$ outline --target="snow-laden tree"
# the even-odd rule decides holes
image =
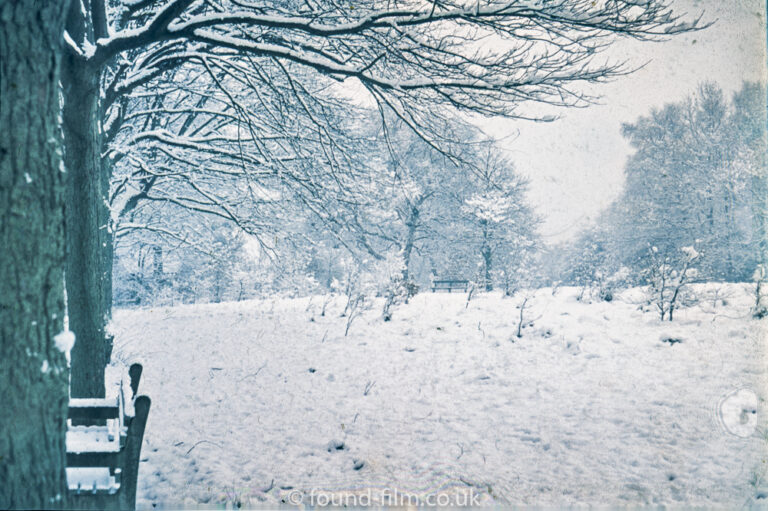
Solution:
[[[185,218],[187,230],[194,231],[193,239],[183,241],[150,231],[138,230],[130,236],[122,238],[115,246],[115,276],[114,299],[116,304],[133,306],[148,305],[172,305],[179,303],[238,301],[255,296],[256,288],[267,279],[255,255],[247,244],[252,238],[235,227],[231,223],[190,214]]]
[[[636,150],[625,166],[626,180],[624,193],[596,220],[595,225],[563,252],[563,259],[571,262],[563,275],[567,282],[593,287],[599,276],[612,275],[624,266],[631,271],[622,284],[647,284],[643,277],[654,259],[649,246],[675,259],[684,247],[695,245],[699,254],[696,260],[697,280],[750,280],[758,264],[765,260],[766,184],[765,161],[765,87],[759,84],[745,83],[729,102],[715,84],[704,84],[693,94],[681,101],[653,110],[650,114],[623,126],[623,132]]]
[[[172,75],[183,82],[140,89],[131,95],[112,126],[120,124],[108,146],[113,170],[111,198],[114,230],[119,237],[125,230],[152,228],[127,220],[138,207],[183,209],[228,220],[246,232],[257,236],[274,234],[271,224],[275,204],[284,206],[287,196],[303,202],[306,208],[320,210],[341,193],[349,198],[348,190],[360,180],[361,161],[349,158],[365,146],[365,140],[352,135],[359,122],[352,105],[338,98],[295,93],[295,87],[281,75],[277,66],[266,64],[257,71],[270,77],[268,84],[256,74],[240,69],[222,71],[219,66],[188,63]],[[254,88],[241,83],[257,81],[262,87]],[[312,122],[322,118],[322,133]],[[176,237],[180,237],[180,226],[176,225]]]
[[[698,23],[680,21],[662,0],[634,1],[555,0],[550,2],[488,0],[424,2],[419,0],[383,1],[373,0],[353,5],[322,0],[225,1],[189,0],[85,0],[71,3],[65,35],[67,46],[62,76],[64,104],[63,116],[68,176],[68,243],[67,286],[71,324],[79,339],[72,360],[72,391],[75,396],[103,395],[103,368],[111,349],[103,328],[109,318],[111,297],[111,237],[107,202],[112,166],[100,158],[105,151],[105,129],[124,95],[189,62],[231,73],[238,69],[249,76],[243,83],[257,91],[271,79],[258,73],[268,67],[277,68],[288,83],[313,95],[340,81],[390,109],[429,140],[433,117],[447,115],[444,108],[483,114],[516,116],[522,102],[531,101],[567,106],[587,101],[577,84],[600,81],[627,71],[620,65],[605,62],[599,53],[619,36],[653,40],[696,28]],[[249,120],[240,117],[243,109],[230,111],[246,129]],[[321,132],[326,125],[320,120],[313,125]]]
[[[649,248],[648,267],[643,271],[645,279],[648,283],[647,292],[649,301],[659,312],[661,321],[668,320],[673,322],[674,310],[694,303],[695,297],[690,293],[687,285],[698,275],[695,266],[699,257],[698,251],[692,246],[682,247],[678,253],[665,253],[653,246]]]
[[[64,292],[64,174],[62,166],[58,84],[60,73],[63,20],[67,2],[24,1],[0,3],[0,166],[0,348],[0,385],[2,408],[0,415],[0,506],[4,509],[50,509],[67,507],[65,439],[68,404],[67,386],[69,372],[65,355],[72,335],[63,333],[65,315]]]
[[[741,89],[732,97],[733,111],[730,121],[738,135],[738,149],[735,154],[733,164],[737,174],[748,176],[751,193],[751,200],[753,231],[753,240],[757,248],[758,273],[768,265],[768,197],[768,173],[766,169],[768,150],[767,112],[765,108],[766,89],[765,84],[745,83]]]
[[[479,270],[476,280],[488,291],[492,290],[495,284],[503,283],[507,292],[514,286],[516,277],[533,250],[537,241],[536,226],[539,220],[529,206],[526,197],[528,181],[517,173],[512,162],[488,148],[478,155],[480,160],[471,175],[469,187],[462,190],[454,190],[457,217],[446,237],[450,242],[451,250],[465,253],[464,261],[473,262]],[[464,267],[465,276],[472,270]],[[475,271],[470,274],[475,279]]]
[[[613,230],[611,211],[599,215],[596,224],[588,228],[574,241],[564,243],[557,247],[548,263],[553,267],[546,269],[550,277],[580,288],[578,299],[590,298],[608,301],[612,300],[616,290],[640,283],[639,270],[633,275],[632,269],[622,265],[622,245],[618,240],[619,234]]]
[[[402,276],[391,288],[413,289],[429,281],[431,270],[443,275],[455,274],[473,278],[479,254],[489,276],[494,259],[499,266],[492,279],[508,288],[519,277],[518,272],[533,249],[535,219],[525,200],[526,182],[515,174],[511,163],[498,156],[499,149],[486,142],[481,142],[477,130],[458,121],[432,130],[446,141],[439,150],[431,146],[401,123],[384,123],[378,134],[380,154],[369,175],[369,186],[363,194],[368,200],[355,210],[360,214],[351,222],[368,240],[357,246],[378,261],[384,261],[397,252],[402,262]]]
[[[761,231],[766,214],[758,206],[761,184],[766,177],[757,155],[766,153],[763,135],[755,135],[755,120],[765,119],[764,89],[753,84],[745,84],[732,101],[727,101],[719,88],[713,84],[703,84],[695,94],[678,103],[670,104],[631,124],[624,125],[623,131],[636,150],[627,163],[625,192],[604,219],[611,224],[614,250],[622,251],[621,260],[637,270],[647,266],[649,244],[664,252],[676,252],[698,240],[700,278],[722,280],[749,280],[760,257]]]
[[[307,235],[308,215],[314,216],[316,227],[337,234],[345,223],[338,213],[339,209],[349,209],[359,202],[360,190],[355,190],[366,174],[366,166],[360,158],[353,163],[344,152],[324,145],[324,137],[318,137],[306,112],[291,102],[291,90],[284,84],[276,81],[254,98],[240,91],[248,122],[246,134],[236,116],[228,112],[231,101],[202,69],[190,85],[168,84],[163,95],[140,89],[123,108],[122,125],[108,145],[113,172],[110,200],[112,207],[112,227],[117,245],[133,244],[153,236],[159,246],[173,247],[177,255],[186,250],[194,260],[207,251],[203,245],[213,239],[208,233],[223,221],[229,222],[260,243],[264,255],[279,263],[274,239],[285,240]],[[336,144],[344,139],[344,145],[357,149],[365,146],[365,140],[352,141],[351,126],[357,121],[354,114],[341,115],[351,106],[340,100],[321,105],[326,113],[312,111],[314,115],[332,115],[336,122],[326,121]],[[197,108],[179,108],[191,95],[202,98]],[[301,104],[321,110],[317,100],[306,96]],[[133,255],[137,263],[141,252],[119,250],[122,260]],[[232,85],[227,93],[235,95],[236,85]],[[215,78],[224,83],[232,77]],[[178,72],[191,73],[190,69],[184,68]]]
[[[470,183],[470,173],[467,169],[477,158],[477,130],[457,119],[452,124],[432,127],[433,132],[439,133],[443,142],[438,150],[419,137],[402,122],[386,119],[378,128],[376,139],[379,153],[377,165],[372,169],[375,178],[365,195],[371,199],[362,211],[367,225],[366,231],[381,253],[396,251],[401,255],[403,267],[402,277],[406,285],[424,284],[427,280],[423,262],[432,250],[437,250],[445,233],[441,226],[455,214],[454,193],[457,189],[466,189]],[[373,253],[377,259],[384,260],[380,253]]]

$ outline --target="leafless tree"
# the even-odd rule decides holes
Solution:
[[[242,1],[236,0],[84,0],[72,2],[65,34],[67,49],[63,69],[65,159],[68,170],[68,242],[67,287],[71,325],[79,338],[72,358],[72,396],[103,396],[103,368],[111,350],[104,327],[110,316],[112,236],[105,227],[111,219],[106,200],[113,167],[100,159],[105,147],[105,130],[126,94],[159,80],[168,72],[192,63],[208,72],[212,80],[224,73],[258,94],[274,81],[266,73],[281,73],[286,84],[311,96],[330,86],[357,90],[389,109],[436,147],[440,143],[430,127],[434,118],[447,115],[445,108],[470,114],[525,116],[517,108],[526,101],[568,106],[583,104],[591,99],[578,90],[579,83],[604,81],[630,71],[621,63],[606,63],[599,55],[617,36],[656,40],[703,26],[699,21],[681,21],[662,0],[638,2],[632,0],[470,1],[373,0],[353,5],[327,0]],[[218,140],[197,139],[190,134],[181,143],[225,159],[234,155],[215,150]],[[226,115],[235,116],[245,131],[249,121],[233,93]],[[262,146],[264,153],[256,160],[240,155],[244,165],[259,167],[264,158],[280,160],[271,146]],[[182,141],[154,128],[151,137],[172,146]],[[215,198],[206,197],[201,205],[187,200],[187,206],[217,209]],[[323,137],[328,124],[314,118],[312,127]],[[150,173],[164,172],[146,161]],[[195,108],[200,99],[180,108]],[[213,122],[224,121],[220,113]]]

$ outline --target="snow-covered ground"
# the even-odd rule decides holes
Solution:
[[[503,298],[498,294],[476,295],[467,307],[465,294],[419,294],[408,304],[397,307],[392,322],[381,321],[379,304],[356,320],[345,338],[341,298],[331,303],[325,316],[319,315],[324,298],[282,299],[116,312],[116,358],[146,363],[141,389],[153,402],[142,452],[138,507],[249,506],[304,501],[326,492],[367,492],[382,500],[384,490],[422,497],[441,492],[472,492],[484,503],[543,504],[690,504],[731,506],[767,502],[766,483],[766,342],[763,322],[749,318],[752,288],[746,285],[700,285],[701,304],[678,312],[673,323],[660,323],[655,312],[639,310],[640,290],[628,290],[611,302],[580,303],[573,288],[539,290],[527,306],[522,339],[516,336],[521,298]]]

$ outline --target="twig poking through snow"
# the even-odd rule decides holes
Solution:
[[[517,332],[517,336],[518,338],[522,338],[522,328],[524,320],[524,312],[528,301],[528,297],[526,297],[523,301],[519,308],[520,308],[520,317]]]
[[[348,312],[346,325],[344,337],[346,337],[353,322],[362,312],[365,302],[365,295],[361,294],[358,294],[349,300],[347,308]]]
[[[267,362],[265,362],[262,366],[258,368],[256,372],[247,375],[239,379],[238,382],[242,382],[244,379],[257,376],[261,370],[265,368],[267,364]]]
[[[201,440],[196,443],[186,452],[185,456],[189,455],[192,450],[199,445],[203,443],[209,443],[218,447],[221,448],[222,446],[218,443],[206,440]]]
[[[475,288],[474,284],[473,282],[470,286],[467,296],[467,300],[465,306],[465,310],[468,309],[469,304],[473,295]]]
[[[267,493],[270,491],[274,488],[274,479],[272,479],[268,487],[264,489],[261,490],[262,493]]]

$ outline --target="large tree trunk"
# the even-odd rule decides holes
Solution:
[[[64,217],[63,210],[64,174],[61,167],[58,88],[64,13],[67,2],[41,2],[37,0],[17,0],[0,3],[0,159],[0,328],[0,382],[2,409],[0,413],[0,508],[50,508],[66,506],[65,447],[68,369],[64,353],[57,348],[54,337],[62,331],[65,312],[63,287],[64,275]]]
[[[100,71],[89,66],[86,61],[74,55],[66,55],[62,69],[63,98],[63,129],[66,149],[64,156],[68,174],[66,196],[67,253],[66,276],[67,303],[70,327],[76,336],[77,342],[72,352],[71,371],[71,397],[103,397],[105,392],[104,383],[104,371],[111,355],[112,339],[104,332],[111,316],[112,286],[112,236],[109,230],[109,210],[107,202],[109,187],[109,167],[103,163],[101,156],[103,138],[100,127],[101,115],[99,100]]]

